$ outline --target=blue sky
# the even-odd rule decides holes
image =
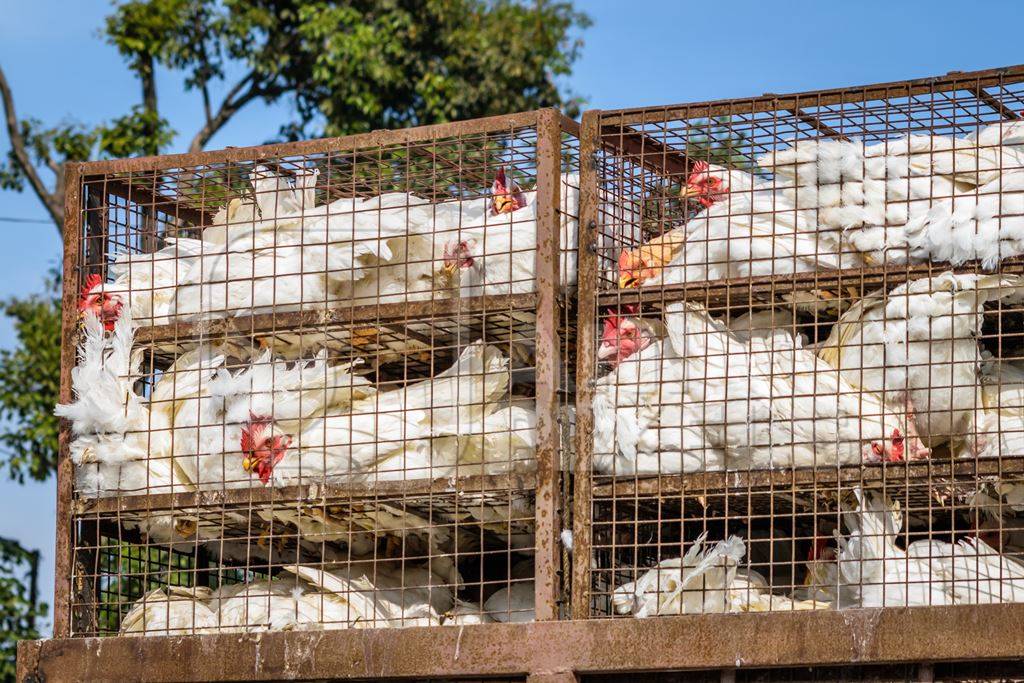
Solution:
[[[738,0],[711,2],[676,0],[577,0],[576,6],[590,14],[595,24],[586,31],[583,55],[567,85],[593,108],[644,106],[863,84],[1024,63],[1019,44],[1024,4],[1012,0],[968,3],[939,0],[815,2]],[[0,62],[14,91],[19,114],[54,123],[68,118],[91,123],[117,116],[138,101],[138,85],[126,72],[116,52],[96,36],[110,5],[106,0],[35,1],[0,0]],[[3,247],[0,251],[0,298],[39,291],[46,270],[58,263],[60,252],[56,232],[51,225],[0,222]],[[54,487],[52,483],[21,486],[0,479],[0,535],[14,537],[44,552],[43,594],[51,596],[54,525]],[[249,108],[212,142],[211,148],[261,143],[272,136],[289,109],[284,106]],[[176,129],[190,134],[199,125],[199,100],[170,75],[161,75],[161,110]],[[46,214],[31,195],[0,191],[0,217],[44,218]],[[3,320],[0,324],[0,347],[11,345],[11,327]],[[7,154],[6,133],[0,134],[0,154]]]

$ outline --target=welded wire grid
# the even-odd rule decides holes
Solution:
[[[595,200],[584,210],[581,244],[594,243],[596,282],[581,273],[580,305],[593,332],[580,336],[579,402],[593,408],[592,436],[579,435],[574,611],[576,617],[622,616],[1024,602],[1024,562],[1020,546],[1024,404],[1021,380],[1021,250],[1014,237],[1024,214],[1017,187],[1024,165],[1018,152],[1024,73],[1020,68],[879,86],[658,108],[587,113],[583,120],[584,158],[594,163]]]
[[[418,626],[532,620],[534,513],[531,494],[506,492],[464,493],[458,496],[370,496],[361,500],[275,502],[259,506],[244,503],[171,509],[152,509],[81,515],[75,543],[76,593],[74,597],[75,635],[190,635],[224,632]]]
[[[571,426],[576,224],[578,217],[578,145],[575,124],[549,111],[432,129],[281,146],[250,154],[237,150],[145,163],[84,165],[81,172],[81,231],[69,241],[68,285],[77,309],[66,320],[65,338],[77,341],[77,359],[65,354],[64,403],[79,399],[68,416],[67,450],[74,464],[69,568],[58,577],[57,627],[75,635],[197,633],[235,629],[330,628],[533,620],[535,592],[541,594],[540,618],[551,618],[561,595],[557,521]],[[231,597],[245,609],[222,614]],[[535,512],[539,499],[553,514]],[[544,567],[534,589],[535,563]]]

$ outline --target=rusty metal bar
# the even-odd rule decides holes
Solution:
[[[129,202],[138,204],[159,212],[165,213],[190,223],[195,228],[213,223],[214,213],[191,207],[173,198],[156,194],[150,190],[137,184],[130,184],[122,179],[113,178],[96,181],[98,191],[107,193],[122,198]],[[87,180],[85,185],[89,187],[91,183]]]
[[[841,88],[738,99],[720,100],[670,105],[659,109],[661,120],[722,116],[835,105],[959,90],[971,87],[985,88],[1024,81],[1024,64],[1009,67],[971,72],[952,72],[944,76],[876,84],[855,88]],[[607,112],[602,118],[603,124],[616,126],[640,123],[650,116],[649,108],[636,108]]]
[[[597,165],[599,112],[587,112],[583,115],[580,160],[581,174],[579,232],[579,253],[576,384],[576,420],[573,503],[573,551],[571,585],[572,589],[572,618],[579,619],[589,617],[590,556],[592,511],[591,506],[591,462],[593,447],[593,416],[591,406],[595,365],[596,341],[595,337],[597,293],[597,264],[599,199]]]
[[[810,289],[832,291],[844,297],[858,298],[882,288],[888,289],[916,278],[930,277],[943,272],[966,273],[978,273],[978,264],[971,262],[954,268],[946,264],[927,264],[904,266],[896,269],[880,266],[817,271],[694,282],[645,288],[606,290],[598,292],[598,305],[649,304],[686,300],[721,303],[736,306],[760,296],[790,294]],[[1000,265],[1000,272],[1010,274],[1024,273],[1024,257],[1005,258]]]
[[[84,164],[82,173],[86,175],[103,174],[115,174],[231,162],[252,162],[267,157],[274,157],[342,152],[371,147],[406,144],[456,136],[507,131],[511,128],[525,128],[536,124],[538,111],[529,111],[477,119],[394,130],[382,130],[357,135],[247,147],[234,147],[216,151],[89,162]]]
[[[601,127],[600,139],[603,146],[648,169],[665,176],[678,175],[684,176],[690,173],[690,163],[684,152],[670,147],[639,131],[606,125]]]
[[[66,165],[65,178],[64,250],[63,259],[60,388],[60,400],[65,403],[72,399],[71,373],[76,361],[77,347],[77,322],[78,270],[81,256],[82,198],[81,165],[73,162]],[[61,421],[57,470],[56,529],[54,605],[53,633],[57,638],[70,635],[71,571],[73,551],[72,530],[73,519],[72,508],[74,473],[69,454],[71,438],[70,429],[65,421]]]
[[[206,507],[234,506],[250,504],[255,505],[295,502],[325,504],[329,502],[362,500],[386,497],[408,497],[441,494],[458,495],[477,492],[520,490],[531,490],[535,484],[534,475],[475,475],[456,478],[399,480],[347,485],[313,485],[280,487],[232,488],[217,490],[104,497],[100,498],[83,498],[76,501],[74,508],[77,514],[104,514],[161,509],[190,510]]]
[[[405,322],[463,314],[505,310],[528,310],[535,307],[538,297],[535,293],[489,295],[467,299],[434,299],[405,302],[342,306],[325,310],[308,310],[270,313],[190,323],[176,322],[157,326],[141,327],[135,335],[138,343],[156,343],[182,341],[201,337],[206,341],[230,335],[263,334],[328,326],[343,326],[372,320],[376,322]]]
[[[788,110],[788,112],[806,124],[811,126],[824,135],[833,138],[848,141],[849,139],[846,135],[832,128],[821,121],[818,117],[808,114],[801,110],[797,109],[795,110]]]
[[[535,618],[539,621],[558,619],[559,577],[558,520],[560,480],[559,383],[561,363],[559,335],[559,317],[560,205],[561,126],[556,111],[549,109],[540,113],[537,125],[537,229],[535,269],[537,295],[536,308],[536,380],[537,444],[536,451],[537,469],[535,545]]]
[[[974,660],[1020,659],[1019,609],[1013,605],[873,609],[765,614],[710,615],[604,621],[561,621],[511,625],[285,632],[240,635],[23,641],[18,646],[19,680],[233,681],[271,679],[305,680],[406,677],[515,676],[531,673],[620,673],[735,668],[738,660],[744,668],[784,666],[821,666],[871,662],[910,663]],[[139,667],[139,661],[161,664]]]
[[[1012,110],[991,94],[978,85],[974,87],[967,87],[971,92],[987,105],[1006,119],[1015,120],[1020,120],[1022,117],[1020,113]]]
[[[890,464],[880,463],[815,468],[701,472],[689,474],[623,477],[620,481],[603,482],[593,487],[593,496],[620,498],[700,492],[705,493],[737,490],[742,496],[754,489],[774,490],[787,487],[812,487],[820,485],[826,491],[838,486],[850,487],[862,484],[878,484],[893,489],[923,483],[937,484],[940,480],[972,482],[981,477],[1024,473],[1024,458],[1004,457],[1000,461],[948,460],[931,460]]]

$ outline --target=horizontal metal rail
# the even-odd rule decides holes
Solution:
[[[81,498],[75,501],[75,514],[82,515],[164,510],[178,512],[225,506],[257,506],[300,502],[304,504],[327,504],[361,500],[380,500],[419,496],[458,495],[493,492],[528,491],[536,487],[536,478],[532,475],[475,475],[466,477],[434,479],[413,479],[342,485],[335,484],[291,486],[278,488],[268,487],[227,489],[219,491],[193,491],[178,493],[115,496],[91,499]]]
[[[104,680],[171,681],[332,680],[554,674],[617,673],[721,668],[826,665],[870,662],[903,663],[1020,658],[1019,609],[1012,605],[969,606],[759,614],[713,615],[603,621],[569,621],[506,625],[451,626],[380,630],[304,631],[206,636],[22,641],[18,647],[18,679],[24,681]]]

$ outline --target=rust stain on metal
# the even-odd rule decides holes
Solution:
[[[743,668],[847,664],[853,662],[902,662],[1013,659],[1021,655],[1016,633],[1018,610],[1009,605],[974,606],[762,614],[711,615],[634,620],[537,622],[532,624],[282,633],[151,638],[82,639],[20,642],[19,646],[20,670],[41,680],[233,681],[259,679],[340,679],[409,677],[512,676],[574,672],[580,674],[734,668],[739,660]],[[954,634],[977,633],[982,624],[988,638],[950,637]],[[138,661],[160,663],[140,668]]]
[[[557,496],[560,489],[559,428],[559,372],[562,362],[558,332],[559,308],[556,294],[559,290],[560,232],[560,193],[561,127],[557,112],[551,109],[540,112],[537,127],[537,196],[538,200],[535,272],[537,281],[536,336],[537,484],[535,506],[535,618],[540,621],[557,619],[558,579],[556,571],[558,564],[557,538],[559,533]]]

